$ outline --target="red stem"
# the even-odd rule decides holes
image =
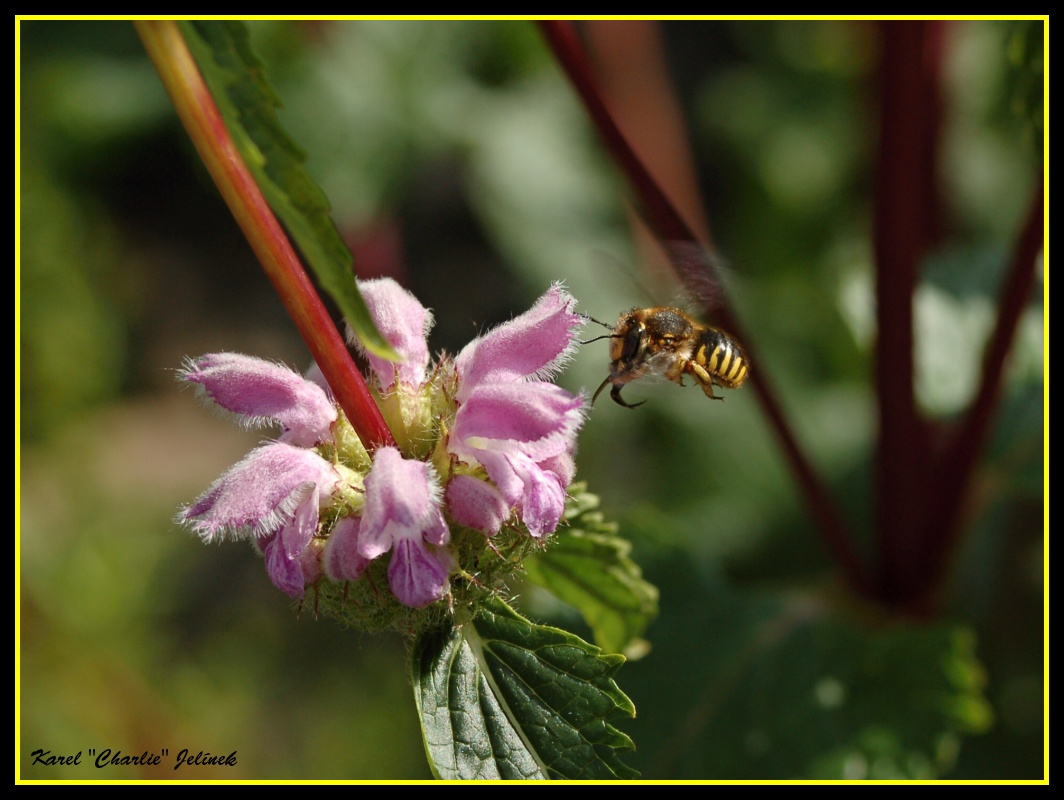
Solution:
[[[937,44],[940,22],[881,22],[881,101],[874,220],[877,307],[876,386],[879,403],[879,458],[877,480],[878,595],[887,603],[903,603],[916,592],[914,566],[923,551],[924,520],[927,508],[941,500],[929,494],[931,466],[928,428],[916,411],[914,380],[913,300],[919,265],[933,237],[932,221],[937,215],[934,163],[940,105],[938,95],[939,50]]]
[[[928,556],[917,565],[928,597],[920,598],[925,606],[934,600],[933,593],[944,572],[961,532],[964,521],[962,515],[980,454],[989,435],[1000,396],[1005,363],[1015,338],[1021,317],[1027,307],[1035,282],[1036,265],[1044,244],[1044,211],[1045,191],[1044,180],[1040,179],[1035,187],[1029,211],[1016,244],[1002,291],[997,321],[985,352],[980,384],[972,404],[961,424],[952,430],[937,460],[932,493],[939,501],[927,521]]]
[[[935,612],[942,579],[963,527],[962,517],[977,462],[992,425],[1006,358],[1033,286],[1035,266],[1044,235],[1043,186],[1040,182],[1015,249],[1001,299],[997,323],[986,352],[979,390],[963,421],[934,444],[928,423],[917,413],[914,388],[913,299],[920,262],[937,237],[939,215],[935,179],[941,108],[938,83],[941,72],[943,22],[883,22],[882,26],[882,101],[875,220],[878,337],[876,382],[880,406],[880,456],[877,488],[879,560],[877,594],[883,602],[924,617]]]
[[[221,115],[185,43],[176,22],[140,21],[135,26],[191,139],[307,346],[333,391],[335,397],[364,445],[371,451],[381,445],[394,445],[394,439],[332,320],[285,234],[242,159],[226,128]]]

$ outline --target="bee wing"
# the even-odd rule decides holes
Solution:
[[[597,272],[604,276],[603,281],[605,285],[617,285],[619,291],[623,292],[623,287],[626,282],[634,297],[642,299],[635,302],[639,305],[653,305],[654,293],[650,288],[651,284],[645,275],[640,274],[631,264],[606,251],[596,248],[592,253],[593,263]],[[616,276],[623,276],[624,281],[617,281]]]
[[[700,309],[705,315],[711,315],[713,310],[719,307],[723,300],[726,268],[722,259],[715,253],[700,245],[687,241],[667,241],[663,246],[682,282],[687,294],[688,306]]]

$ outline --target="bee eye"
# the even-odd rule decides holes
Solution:
[[[643,338],[643,331],[641,327],[633,327],[627,334],[624,342],[621,357],[625,359],[633,358],[639,350]]]

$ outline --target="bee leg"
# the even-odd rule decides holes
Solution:
[[[610,396],[613,401],[627,408],[634,408],[643,404],[645,400],[635,404],[629,404],[621,398],[620,393],[623,384],[614,384],[611,389]],[[595,392],[592,398],[592,405],[607,384],[611,383],[611,375],[602,382]]]
[[[666,379],[676,383],[680,386],[684,388],[683,374],[687,366],[687,360],[677,359],[666,371],[664,375]]]
[[[700,365],[693,361],[688,361],[685,370],[691,373],[698,383],[708,398],[723,401],[724,398],[715,394],[713,387],[714,382],[711,375]]]
[[[600,385],[595,392],[592,398],[592,406],[594,405],[595,401],[601,392],[606,386],[610,381],[608,376]]]
[[[610,396],[614,402],[627,408],[635,408],[646,402],[645,400],[634,404],[630,404],[626,402],[621,398],[620,393],[622,385],[614,385],[611,390]]]

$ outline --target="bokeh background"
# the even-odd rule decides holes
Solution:
[[[261,439],[203,410],[173,379],[184,356],[231,349],[306,367],[308,355],[187,140],[130,24],[23,20],[20,26],[19,416],[18,769],[24,779],[428,779],[401,637],[364,635],[291,608],[247,545],[205,546],[171,521],[175,512]],[[919,749],[899,731],[939,701],[914,693],[892,667],[877,681],[846,681],[853,634],[877,615],[846,600],[750,390],[731,392],[722,404],[664,383],[629,386],[628,400],[648,399],[636,412],[599,401],[580,436],[579,470],[661,593],[661,614],[645,635],[651,649],[617,676],[640,715],[624,727],[639,747],[627,760],[650,778],[932,777],[1037,779],[1043,775],[1043,319],[1040,293],[1025,316],[941,617],[925,630],[956,639],[973,693],[966,731],[940,731]],[[412,22],[249,23],[253,41],[284,104],[282,123],[302,147],[364,274],[391,274],[436,312],[432,347],[454,352],[478,332],[523,310],[553,281],[564,280],[587,314],[609,321],[628,306],[680,301],[633,225],[624,189],[532,22]],[[871,159],[875,151],[875,29],[869,22],[705,22],[599,24],[587,28],[619,107],[629,97],[631,134],[689,213],[701,202],[725,265],[725,284],[795,427],[865,546],[872,530],[869,457],[874,443],[870,239]],[[1008,58],[1015,39],[1043,22],[980,22],[949,24],[942,171],[946,234],[916,298],[920,405],[947,420],[971,397],[1001,275],[1036,177],[1042,150],[1026,120],[1024,76]],[[99,750],[239,753],[231,768],[39,767],[29,763],[36,747],[60,754]],[[606,374],[607,344],[583,346],[561,382],[572,390],[594,389]],[[523,588],[521,608],[538,619],[587,634],[576,615]]]

